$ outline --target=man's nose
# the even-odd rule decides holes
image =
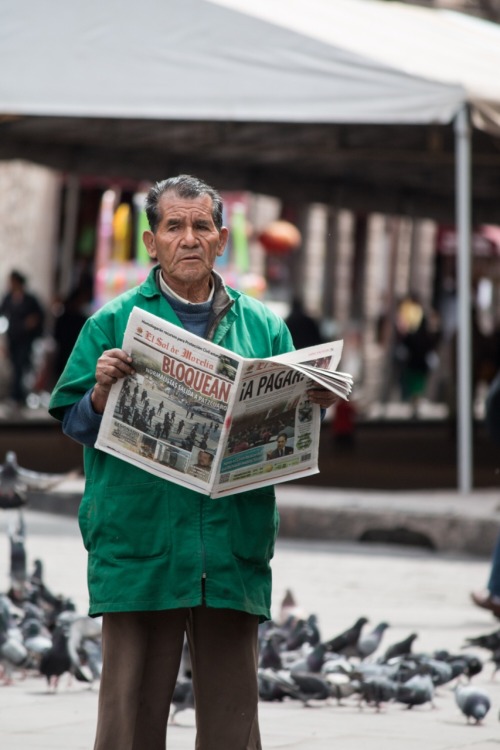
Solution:
[[[194,227],[186,226],[183,236],[183,244],[187,246],[194,246],[198,244],[198,240],[193,228]]]

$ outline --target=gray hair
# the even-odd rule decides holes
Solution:
[[[217,230],[220,231],[223,225],[223,204],[222,199],[218,191],[213,188],[199,178],[188,175],[180,175],[175,177],[165,179],[157,182],[152,186],[147,195],[145,204],[145,208],[150,228],[153,233],[156,231],[161,220],[161,214],[158,207],[161,198],[164,193],[171,192],[180,198],[191,199],[195,199],[202,196],[207,195],[212,199],[212,217]]]

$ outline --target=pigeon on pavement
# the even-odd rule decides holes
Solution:
[[[183,710],[190,708],[194,708],[194,696],[192,680],[191,678],[181,678],[177,680],[175,687],[171,704],[172,706],[169,719],[172,724],[176,724],[176,715]]]
[[[418,636],[416,633],[411,633],[408,637],[388,647],[381,660],[385,662],[397,657],[409,655],[411,653],[413,644]]]
[[[79,476],[79,471],[73,471],[61,474],[36,472],[20,467],[17,461],[17,457],[15,451],[7,451],[4,462],[0,467],[0,507],[5,509],[18,508],[26,504],[29,490],[46,491],[56,486],[65,480]]]
[[[458,706],[466,718],[468,724],[471,719],[478,725],[489,711],[491,706],[491,701],[489,696],[485,691],[470,685],[457,685],[455,692],[455,699]]]
[[[422,668],[421,673],[413,675],[410,679],[398,685],[395,698],[396,701],[407,705],[409,710],[416,705],[422,705],[428,702],[434,707],[434,694],[435,690],[431,675]]]
[[[384,632],[390,626],[385,622],[380,622],[373,630],[366,634],[361,634],[357,644],[357,654],[360,659],[364,659],[371,655],[379,648]]]
[[[332,652],[349,656],[356,655],[356,650],[363,626],[369,621],[366,617],[359,617],[352,627],[335,636],[325,643],[326,650]]]
[[[473,637],[466,638],[463,648],[474,647],[479,647],[494,652],[500,648],[500,628],[490,633]]]

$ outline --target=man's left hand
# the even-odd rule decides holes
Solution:
[[[320,386],[310,388],[307,392],[309,399],[312,403],[318,404],[322,408],[326,409],[333,405],[338,399],[337,395],[327,389]]]

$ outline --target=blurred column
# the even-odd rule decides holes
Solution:
[[[338,209],[329,206],[327,216],[325,246],[325,255],[323,267],[323,274],[322,289],[323,303],[322,307],[323,313],[323,317],[329,320],[335,320],[336,316],[335,304],[336,300],[336,290],[338,279],[337,269],[338,259]]]
[[[63,209],[63,224],[60,262],[59,293],[64,299],[70,291],[72,286],[72,275],[77,228],[78,214],[80,199],[80,181],[76,175],[70,175],[66,181],[66,191]]]

